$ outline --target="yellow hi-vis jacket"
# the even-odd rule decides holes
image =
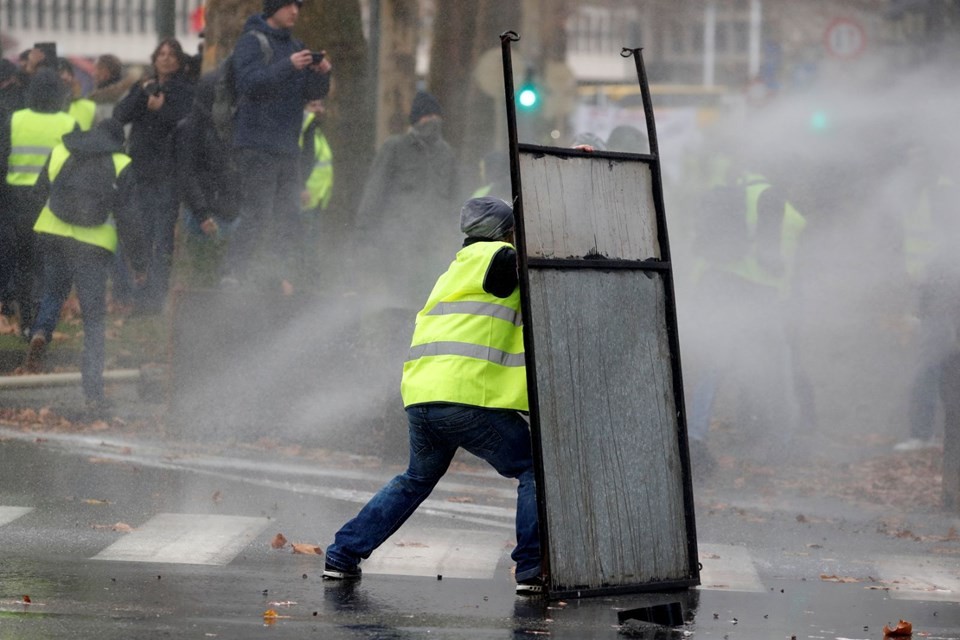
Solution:
[[[63,136],[74,130],[77,124],[73,117],[64,112],[50,113],[36,112],[30,109],[22,109],[13,113],[11,118],[10,153],[8,161],[7,184],[15,186],[34,186],[53,148],[60,143]]]
[[[934,189],[956,186],[951,178],[940,176],[932,190],[929,186],[922,189],[919,194],[915,206],[907,212],[903,219],[904,251],[907,272],[910,278],[916,281],[923,278],[930,261],[936,252],[939,240],[938,231],[934,222],[930,199]]]
[[[519,290],[515,289],[508,298],[499,298],[483,290],[483,281],[493,258],[501,248],[512,246],[503,242],[476,242],[461,249],[448,269],[438,280],[423,309],[418,313],[409,355],[404,365],[401,390],[404,406],[438,402],[527,411],[528,401]]]
[[[86,227],[67,223],[57,217],[49,207],[49,200],[42,210],[33,228],[35,232],[71,238],[81,242],[103,248],[111,252],[115,252],[117,245],[117,234],[115,221],[111,212],[104,224],[92,227]],[[52,150],[48,172],[51,186],[71,153],[62,144]],[[132,160],[123,153],[113,153],[112,158],[117,177]]]
[[[779,249],[785,268],[783,272],[778,274],[772,273],[762,267],[758,258],[758,250],[756,233],[758,221],[758,207],[760,196],[772,186],[767,179],[760,174],[748,173],[743,180],[746,191],[746,224],[750,248],[747,255],[732,263],[726,265],[723,269],[740,277],[747,281],[776,288],[782,296],[788,294],[794,271],[795,256],[800,236],[807,224],[805,217],[787,201],[782,216]]]
[[[95,116],[97,104],[91,100],[84,98],[79,98],[72,101],[68,109],[68,114],[74,117],[83,132],[91,129]]]
[[[305,185],[309,195],[309,200],[305,209],[319,208],[323,210],[327,208],[332,194],[333,182],[334,177],[333,172],[332,151],[323,132],[317,126],[314,136],[314,163]],[[301,132],[300,145],[302,149],[304,142],[303,137],[308,127],[315,118],[315,114],[311,113],[304,120]]]

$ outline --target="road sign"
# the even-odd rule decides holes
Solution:
[[[856,21],[846,18],[836,18],[827,28],[824,35],[824,43],[827,50],[832,56],[843,59],[852,59],[861,54],[865,47],[866,41],[866,35],[862,26]]]

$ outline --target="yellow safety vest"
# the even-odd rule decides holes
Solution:
[[[56,216],[49,207],[49,200],[42,210],[33,228],[35,232],[71,238],[81,242],[103,248],[111,252],[115,252],[117,245],[117,235],[115,222],[111,212],[104,224],[92,227],[86,227],[67,223]],[[51,155],[48,173],[51,186],[71,153],[62,144],[54,148]],[[113,153],[112,158],[117,177],[132,160],[126,155],[121,153]]]
[[[34,186],[53,148],[60,143],[63,136],[76,128],[76,121],[73,117],[63,112],[51,113],[36,112],[30,109],[24,109],[14,112],[11,118],[11,145],[6,179],[8,184],[15,186]]]
[[[758,219],[758,206],[761,195],[772,186],[761,174],[746,174],[743,179],[746,190],[746,224],[749,243],[748,253],[738,260],[723,267],[725,271],[735,274],[747,281],[776,288],[782,294],[788,294],[794,271],[795,257],[800,235],[807,225],[806,218],[788,202],[785,206],[781,223],[781,232],[779,242],[779,249],[786,269],[780,274],[772,273],[762,267],[758,258],[758,248],[756,234]]]
[[[312,209],[318,207],[322,210],[327,208],[332,194],[333,182],[333,172],[332,151],[325,136],[319,128],[316,129],[314,146],[315,150],[313,168],[306,182],[306,188],[309,193],[309,201],[306,209]],[[311,113],[304,120],[301,132],[300,143],[301,149],[304,144],[303,136],[308,126],[313,122],[315,115]]]
[[[939,238],[935,227],[930,204],[931,189],[927,187],[920,192],[915,206],[903,217],[904,250],[906,266],[906,270],[911,279],[918,280],[924,276],[927,267],[937,248]],[[940,188],[954,186],[954,180],[941,176],[937,181],[935,188]]]
[[[96,109],[96,103],[91,100],[83,98],[80,98],[72,101],[68,110],[68,114],[73,116],[83,131],[87,131],[91,129],[95,117]]]
[[[476,242],[461,249],[448,269],[438,280],[423,309],[418,313],[409,355],[404,365],[401,389],[404,406],[438,402],[527,411],[528,401],[519,291],[515,290],[508,298],[499,298],[483,291],[483,281],[494,255],[509,243],[495,242]]]

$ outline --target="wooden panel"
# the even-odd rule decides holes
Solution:
[[[530,269],[530,320],[536,355],[539,414],[549,552],[551,589],[618,587],[690,578],[678,429],[665,306],[665,287],[661,275],[638,270]]]
[[[645,162],[523,153],[520,157],[527,255],[531,258],[580,258],[597,255],[613,259],[640,260],[660,258],[650,165]]]

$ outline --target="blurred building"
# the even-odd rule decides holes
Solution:
[[[843,64],[881,46],[893,52],[903,64],[933,56],[943,44],[956,43],[960,13],[960,0],[692,0],[566,0],[555,5],[568,11],[566,32],[567,64],[578,84],[634,82],[635,74],[632,61],[619,56],[622,47],[643,47],[650,82],[724,87],[736,90],[758,89],[757,83],[774,90],[806,81],[825,66]],[[189,52],[196,50],[203,0],[1,0],[0,5],[0,36],[5,57],[11,57],[36,42],[56,41],[62,54],[91,57],[110,50],[128,62],[145,62],[162,32],[175,35]],[[428,28],[438,0],[422,0],[421,16]],[[365,16],[378,0],[361,0]]]
[[[146,62],[155,47],[160,33],[168,33],[179,39],[187,53],[196,51],[199,43],[199,21],[203,0],[3,0],[0,4],[0,40],[4,57],[13,57],[37,42],[57,42],[59,55],[94,57],[103,53],[114,53],[126,62],[139,63]]]

